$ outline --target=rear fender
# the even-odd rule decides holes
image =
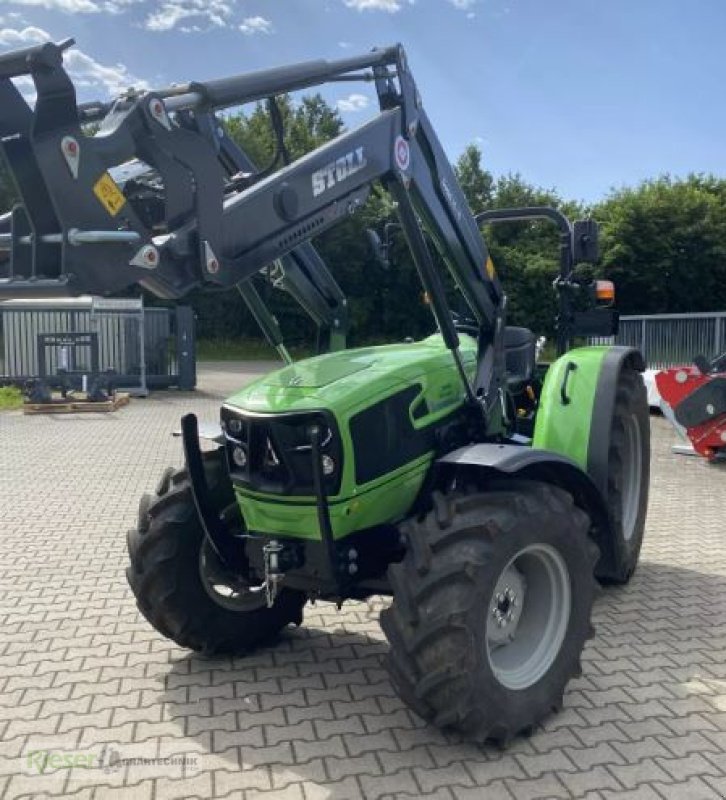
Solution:
[[[437,482],[444,485],[458,475],[481,478],[483,483],[488,480],[507,478],[539,481],[557,486],[570,493],[576,505],[589,515],[591,522],[590,535],[598,545],[602,556],[608,555],[611,544],[610,528],[607,511],[601,493],[588,474],[573,460],[558,453],[517,445],[487,444],[474,444],[457,449],[436,461]]]
[[[540,398],[532,447],[565,456],[588,474],[594,484],[605,497],[607,492],[608,461],[612,418],[615,405],[618,378],[622,369],[629,366],[642,372],[645,367],[642,355],[636,349],[625,347],[584,347],[571,350],[552,364],[547,373]]]

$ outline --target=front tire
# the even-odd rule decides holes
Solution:
[[[580,655],[591,630],[590,617],[596,586],[593,569],[599,552],[588,536],[589,519],[566,492],[546,484],[512,480],[496,490],[448,498],[437,495],[434,510],[420,521],[410,521],[402,527],[409,544],[403,561],[388,568],[394,595],[392,606],[381,613],[381,625],[391,645],[387,666],[400,697],[420,715],[440,727],[452,727],[474,741],[494,740],[504,744],[520,732],[527,730],[561,705],[566,683],[580,672]]]
[[[195,506],[187,470],[168,470],[163,474],[155,495],[144,495],[140,502],[137,528],[130,530],[127,539],[130,561],[127,571],[127,578],[141,612],[155,629],[181,646],[210,655],[244,653],[273,638],[290,623],[301,624],[305,595],[283,588],[271,609],[266,607],[264,595],[245,590],[244,581],[225,575],[207,542]],[[220,450],[204,453],[204,464],[207,481],[216,504],[234,517],[238,513]]]

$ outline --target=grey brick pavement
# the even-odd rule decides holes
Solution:
[[[207,660],[184,652],[155,633],[137,613],[125,580],[125,530],[134,523],[138,495],[154,486],[165,465],[180,462],[180,444],[169,435],[183,412],[194,409],[205,419],[216,420],[218,401],[250,377],[243,365],[201,369],[201,390],[195,394],[160,393],[111,415],[24,417],[18,413],[0,414],[0,795],[5,797],[150,798],[201,797],[308,800],[332,798],[439,798],[451,800],[510,798],[726,798],[726,591],[725,470],[669,453],[672,435],[663,419],[654,419],[652,500],[642,565],[629,588],[605,591],[596,606],[597,637],[586,647],[583,676],[569,686],[564,710],[531,737],[517,740],[506,752],[463,744],[423,724],[396,699],[379,662],[385,647],[376,620],[384,600],[346,604],[341,612],[325,604],[307,609],[304,627],[288,632],[278,646],[244,659]],[[28,764],[29,751],[104,753],[105,769],[45,770]],[[186,764],[118,764],[115,759],[186,756]]]

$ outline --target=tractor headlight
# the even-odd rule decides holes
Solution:
[[[246,469],[248,462],[248,456],[245,447],[236,444],[232,449],[232,461],[241,469]]]
[[[247,474],[250,466],[250,456],[249,427],[246,419],[231,408],[223,407],[221,414],[221,426],[223,430],[226,442],[226,450],[229,469],[231,474],[242,477]]]

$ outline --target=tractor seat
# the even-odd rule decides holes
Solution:
[[[531,380],[534,375],[536,358],[536,338],[530,330],[523,327],[506,326],[504,333],[504,339],[508,384],[511,388],[519,386]]]

